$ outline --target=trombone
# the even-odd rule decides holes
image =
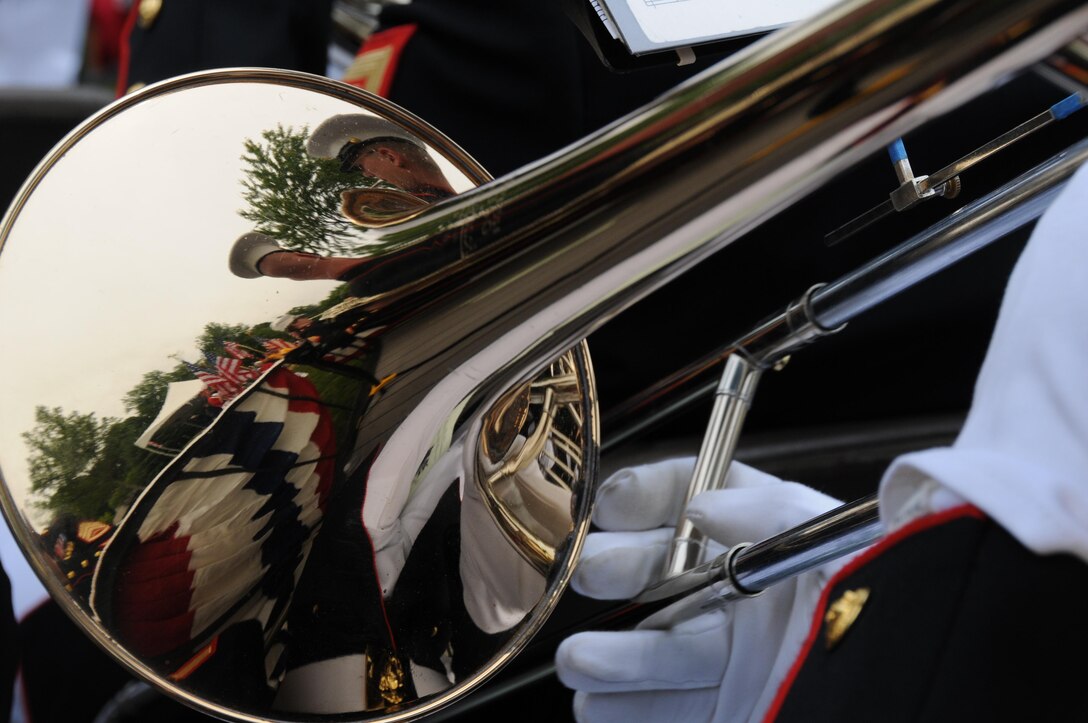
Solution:
[[[78,163],[88,141],[124,113],[168,105],[195,90],[227,103],[242,84],[252,97],[304,95],[307,103],[361,107],[438,147],[468,182],[462,193],[366,229],[350,228],[350,240],[389,249],[352,283],[354,298],[334,308],[370,326],[339,350],[373,356],[350,380],[363,408],[350,421],[343,472],[391,499],[427,490],[428,474],[448,473],[483,436],[491,459],[473,458],[460,499],[478,501],[476,522],[505,544],[479,546],[505,554],[540,595],[511,605],[516,621],[488,619],[498,631],[475,657],[481,664],[452,681],[440,675],[419,679],[393,655],[381,659],[373,697],[329,705],[328,697],[302,691],[287,707],[255,701],[222,681],[213,695],[189,677],[215,650],[215,624],[201,630],[197,655],[166,668],[159,661],[172,640],[146,654],[119,625],[108,575],[97,573],[90,606],[64,588],[28,519],[29,508],[11,493],[19,460],[5,459],[0,508],[52,594],[91,637],[129,668],[188,704],[233,720],[406,719],[432,714],[478,688],[526,646],[558,603],[588,530],[599,452],[596,403],[586,357],[555,362],[605,323],[938,113],[963,104],[1068,43],[1088,27],[1088,6],[1077,0],[847,0],[814,19],[768,36],[631,114],[552,155],[496,180],[419,118],[354,89],[303,74],[237,69],[200,73],[156,84],[117,101],[68,137],[33,174],[0,224],[0,275],[19,268],[17,252],[33,245],[37,229],[24,230],[24,219],[53,220],[37,202],[57,171]],[[816,288],[735,343],[756,373],[729,375],[740,380],[740,392],[720,395],[750,403],[758,372],[911,283],[1036,215],[1084,153],[1079,147],[1002,193],[977,204],[859,273]],[[713,603],[761,589],[822,559],[871,542],[876,509],[870,499],[776,539],[732,549],[729,559],[698,564],[652,594],[662,597],[699,590]],[[547,513],[566,524],[519,540],[520,518],[508,514],[506,462],[535,463],[549,453]],[[344,492],[355,507],[334,505],[311,527],[315,549],[371,533],[360,487]],[[216,598],[231,614],[253,602],[270,652],[288,603],[265,605],[247,589],[238,599]],[[320,596],[303,590],[313,567],[298,567],[291,557],[277,581],[289,593],[291,608],[316,615]],[[281,359],[227,410],[261,413],[254,389],[273,397],[288,366]],[[707,434],[721,441],[714,467],[725,467],[744,412],[739,409]],[[198,495],[177,494],[191,518],[225,512]],[[540,434],[515,442],[525,422],[538,412]],[[560,418],[581,424],[580,435],[558,436]],[[176,205],[154,219],[156,232],[176,217]],[[371,671],[379,658],[358,654],[358,671]],[[140,494],[144,514],[164,486]],[[382,594],[399,569],[381,568]],[[431,625],[409,632],[431,640]],[[505,489],[479,487],[494,476]],[[83,178],[78,191],[95,191]],[[218,104],[214,115],[232,116]]]
[[[851,319],[971,254],[1037,220],[1072,175],[1088,157],[1088,141],[1081,141],[972,203],[853,272],[829,284],[813,287],[783,312],[768,319],[728,347],[730,354],[715,393],[715,401],[687,496],[722,486],[761,373],[817,339],[842,329]],[[687,596],[654,613],[644,624],[668,626],[686,618],[741,598],[755,596],[771,585],[868,546],[882,536],[876,497],[872,495],[842,506],[788,531],[755,543],[739,543],[709,562],[699,559],[706,543],[686,521],[678,526],[672,552],[660,581],[641,594],[636,602],[650,603]]]

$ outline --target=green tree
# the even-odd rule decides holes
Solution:
[[[129,417],[113,424],[106,433],[101,452],[90,472],[91,477],[110,481],[108,497],[104,506],[111,512],[129,504],[145,487],[162,466],[163,458],[152,454],[136,446],[136,441],[147,427],[147,423],[135,417]]]
[[[202,356],[206,358],[225,355],[224,343],[230,341],[238,344],[258,356],[262,354],[261,337],[254,334],[252,328],[243,324],[227,324],[212,322],[205,325],[203,332],[196,340],[197,346]],[[191,378],[191,373],[189,376],[184,378]]]
[[[238,212],[242,217],[255,223],[255,229],[276,239],[287,249],[329,254],[340,254],[354,250],[359,244],[356,227],[340,213],[341,192],[348,189],[375,185],[376,181],[356,173],[341,172],[338,161],[311,157],[305,149],[309,130],[305,125],[299,130],[280,126],[262,133],[260,142],[249,139],[245,140],[243,194],[248,207]]]
[[[112,521],[115,511],[128,505],[162,469],[165,458],[137,446],[136,442],[161,411],[171,383],[193,379],[193,372],[181,362],[170,369],[149,371],[122,397],[127,415],[124,419],[98,418],[92,413],[67,412],[59,407],[37,407],[35,414],[35,425],[22,435],[30,451],[27,461],[30,472],[32,496],[36,505],[55,514],[73,514],[79,518]],[[262,354],[261,339],[280,335],[263,324],[252,328],[246,325],[210,322],[194,343],[204,357],[225,356],[224,342],[235,342],[252,351],[257,358]],[[315,314],[343,299],[344,291],[338,286],[318,305],[298,309]],[[209,419],[190,420],[190,426],[174,430],[182,437],[195,434]]]
[[[69,512],[85,519],[108,519],[108,500],[113,490],[111,481],[91,472],[104,447],[107,435],[115,420],[109,417],[98,419],[95,414],[65,413],[62,408],[38,406],[35,411],[35,427],[22,435],[31,451],[28,460],[30,471],[31,491],[38,499],[39,506],[55,512]]]
[[[144,374],[140,382],[127,393],[124,398],[125,409],[134,415],[134,418],[146,425],[150,423],[158,414],[166,397],[168,387],[170,383],[193,378],[191,373],[184,365],[178,364],[175,368],[169,371],[163,371],[155,370]]]

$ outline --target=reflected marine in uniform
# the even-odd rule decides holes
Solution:
[[[380,30],[368,39],[344,79],[386,97],[438,127],[497,177],[557,150],[647,102],[722,57],[706,56],[690,66],[658,65],[620,74],[606,67],[558,4],[518,0],[498,5],[476,1],[413,0],[406,5],[390,4],[382,14]],[[640,305],[645,315],[626,314],[590,340],[605,402],[631,365],[665,365],[666,372],[676,369],[676,359],[694,359],[678,346],[707,341],[706,321],[693,314],[671,319],[669,309],[723,308],[723,296],[749,294],[753,289],[776,305],[803,291],[810,282],[788,278],[786,269],[776,288],[763,289],[764,281],[734,274],[727,284],[714,284],[700,295],[697,283],[685,284],[682,305]],[[202,68],[229,65],[267,65],[324,73],[324,52],[329,39],[327,25],[320,34],[321,60],[318,71],[302,62],[296,32],[284,24],[270,25],[286,16],[261,5],[250,13],[257,24],[232,32],[196,34],[189,25],[185,38],[202,37],[202,47],[192,54],[171,51],[166,21],[199,23],[198,10],[169,15],[180,4],[167,0],[157,18],[134,23],[128,86]],[[345,580],[372,589],[378,586],[366,564],[373,556],[356,515],[353,546],[338,546],[339,541],[319,538],[317,546],[326,545],[331,567],[320,572],[331,590],[345,593]],[[346,608],[354,601],[344,600],[299,600],[296,634],[304,641],[303,629],[310,623],[348,631],[342,643],[357,652],[350,639],[382,641],[389,631],[353,630],[341,626],[340,615],[349,624],[359,619]],[[253,40],[286,53],[273,60],[242,50]],[[645,354],[646,349],[659,342],[652,336],[667,329],[673,334],[666,353]],[[304,651],[299,642],[297,663],[328,658],[330,650]],[[448,631],[443,631],[423,654],[430,659],[441,649]],[[788,253],[800,255],[797,239],[786,239]],[[314,17],[329,11],[328,2],[314,4]],[[229,21],[233,14],[223,4],[213,3]],[[429,580],[444,573],[430,570],[418,579]],[[832,255],[825,248],[819,248],[821,264]],[[815,406],[793,400],[792,407],[808,409]],[[278,3],[275,8],[298,8],[299,4]],[[786,295],[777,296],[777,287],[787,287]],[[230,48],[223,50],[213,46],[221,41]]]
[[[574,0],[559,3],[516,0],[496,4],[477,0],[415,0],[384,3],[376,30],[365,39],[341,80],[386,98],[424,119],[461,146],[493,176],[501,176],[558,150],[638,108],[755,39],[745,38],[697,54],[693,64],[679,66],[674,55],[663,54],[629,67],[609,66],[574,19],[584,7]],[[339,38],[330,19],[332,0],[311,3],[278,1],[269,6],[236,0],[187,3],[143,0],[130,30],[128,71],[122,68],[119,90],[202,69],[229,66],[268,66],[327,75],[326,50]],[[681,347],[700,344],[704,334],[678,334],[675,352],[642,359],[634,370],[632,359],[644,345],[644,336],[668,324],[685,323],[665,311],[667,304],[646,303],[638,313],[624,316],[597,333],[592,349],[596,365],[607,372],[598,375],[599,392],[605,405],[678,368],[678,360],[700,356]],[[770,303],[792,296],[795,288]]]
[[[75,598],[85,604],[90,596],[92,577],[102,550],[111,538],[114,529],[112,525],[96,520],[80,520],[68,513],[57,516],[41,534],[42,544],[51,554],[60,574],[64,577],[66,589],[74,593]]]

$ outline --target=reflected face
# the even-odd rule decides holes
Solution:
[[[426,152],[411,143],[392,141],[369,144],[354,160],[353,166],[365,175],[382,180],[402,190],[416,195],[443,198],[453,195],[454,191],[442,172]]]

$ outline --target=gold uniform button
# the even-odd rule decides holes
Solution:
[[[140,28],[145,30],[151,27],[161,11],[162,5],[162,0],[139,0],[138,15],[138,19]]]
[[[838,599],[831,603],[825,616],[825,628],[826,646],[828,651],[837,645],[848,630],[856,620],[869,596],[870,588],[860,588],[858,589],[845,591]]]

